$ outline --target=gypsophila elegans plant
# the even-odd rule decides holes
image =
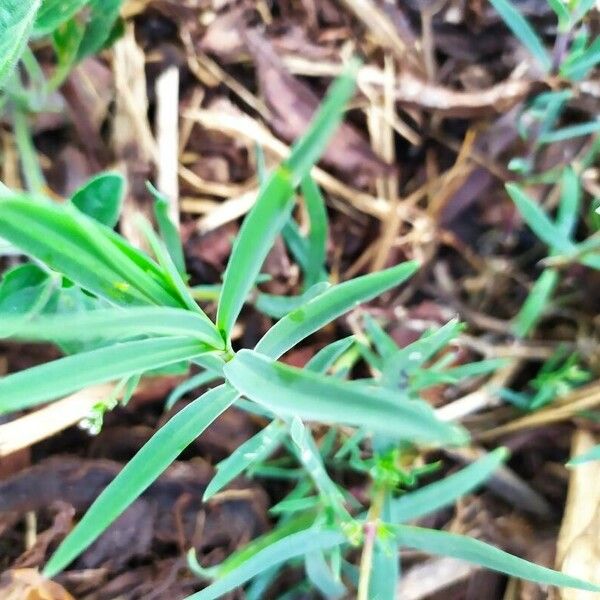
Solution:
[[[64,352],[63,358],[0,378],[0,414],[32,408],[93,384],[113,381],[130,395],[142,374],[195,364],[203,369],[192,385],[214,382],[214,386],[191,402],[157,431],[100,495],[46,563],[44,575],[54,578],[99,537],[213,421],[233,405],[260,415],[266,426],[217,466],[215,477],[204,493],[208,500],[241,473],[294,477],[297,482],[290,494],[271,510],[276,526],[214,567],[202,567],[191,550],[188,567],[206,582],[204,589],[189,598],[207,600],[244,586],[249,598],[261,598],[283,565],[304,565],[306,584],[328,598],[393,599],[400,572],[399,549],[406,548],[455,557],[515,576],[547,584],[599,591],[597,586],[529,562],[472,538],[410,525],[416,519],[453,503],[457,498],[481,485],[507,457],[506,449],[497,449],[443,480],[410,492],[420,477],[438,467],[418,462],[419,449],[463,445],[469,440],[465,429],[439,419],[419,393],[430,385],[488,373],[498,365],[485,360],[453,370],[443,361],[426,366],[461,330],[457,321],[427,333],[409,348],[398,348],[376,321],[366,318],[364,339],[346,338],[326,346],[301,370],[278,360],[288,351],[339,316],[408,280],[419,267],[414,261],[330,286],[324,268],[327,211],[310,173],[343,116],[344,107],[353,94],[358,63],[352,60],[329,92],[306,134],[294,145],[288,158],[264,179],[258,198],[236,238],[222,284],[211,291],[219,301],[214,323],[194,299],[208,292],[188,288],[181,245],[164,211],[164,201],[154,189],[160,236],[142,219],[139,224],[152,255],[137,250],[115,231],[124,184],[117,174],[98,175],[63,204],[50,201],[39,191],[24,193],[2,188],[0,199],[0,238],[32,260],[6,273],[0,286],[0,335],[10,339],[56,342]],[[279,235],[296,244],[294,253],[305,274],[305,291],[297,298],[262,297],[255,290],[266,255]],[[243,307],[249,301],[280,317],[253,349],[234,350],[231,337]],[[353,470],[371,479],[369,506],[361,505],[329,475],[331,465]],[[291,217],[299,189],[311,216],[311,233],[302,236]],[[363,357],[378,375],[366,380],[349,379],[351,365]],[[326,436],[317,442],[310,424],[320,422],[329,428]],[[176,394],[191,390],[189,382]],[[111,410],[113,399],[100,410]],[[278,452],[284,462],[271,459]]]

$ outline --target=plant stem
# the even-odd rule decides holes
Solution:
[[[370,507],[367,519],[364,526],[364,533],[365,539],[360,563],[359,582],[357,593],[357,600],[369,600],[369,591],[370,581],[373,563],[373,558],[378,526],[383,506],[386,491],[385,486],[380,485],[375,490],[373,502]]]
[[[19,151],[24,179],[28,190],[34,193],[42,193],[45,188],[45,180],[38,159],[25,113],[19,109],[15,109],[13,116],[13,123],[15,139]]]

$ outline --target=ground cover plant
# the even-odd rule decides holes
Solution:
[[[0,231],[4,255],[28,257],[11,262],[0,283],[0,336],[12,343],[51,342],[64,356],[0,378],[0,415],[13,415],[110,381],[115,385],[94,404],[82,424],[96,436],[152,377],[178,379],[163,404],[171,415],[137,450],[68,532],[69,526],[45,545],[38,560],[43,577],[60,580],[64,571],[102,543],[101,534],[123,519],[179,456],[233,410],[254,421],[255,430],[227,452],[203,486],[202,501],[208,506],[237,493],[230,486],[241,476],[275,481],[269,531],[253,535],[220,561],[206,560],[187,542],[187,562],[174,568],[193,575],[182,598],[209,599],[242,592],[249,598],[276,597],[395,598],[403,582],[408,550],[455,558],[543,585],[600,591],[592,582],[515,556],[467,531],[432,528],[429,521],[462,501],[500,472],[516,487],[514,476],[503,466],[511,453],[493,441],[464,467],[446,475],[444,459],[472,442],[466,428],[454,422],[468,412],[459,400],[458,414],[431,407],[427,399],[493,378],[513,367],[513,355],[477,351],[484,359],[461,355],[466,325],[450,317],[402,344],[391,334],[399,316],[369,311],[367,303],[423,276],[424,260],[397,260],[395,265],[341,281],[328,270],[328,242],[333,230],[314,166],[337,143],[339,128],[364,66],[349,58],[308,126],[279,165],[269,167],[260,143],[253,147],[258,194],[234,239],[221,282],[192,286],[183,238],[169,211],[171,200],[147,183],[156,230],[147,217],[125,213],[127,179],[114,170],[96,173],[63,199],[50,193],[38,161],[27,114],[38,112],[79,61],[109,46],[124,33],[119,4],[46,2],[2,6],[2,28],[15,34],[3,57],[4,107],[19,149],[26,191],[2,184],[0,191]],[[549,249],[541,273],[522,305],[507,321],[505,334],[527,352],[527,342],[545,321],[563,273],[574,264],[597,270],[597,245],[579,221],[585,177],[597,153],[596,141],[584,147],[576,165],[537,170],[545,146],[596,132],[595,122],[555,128],[571,96],[561,91],[534,96],[521,110],[520,123],[533,124],[534,137],[523,131],[529,155],[510,161],[520,183],[508,183],[506,190],[526,224]],[[573,85],[590,74],[597,62],[597,43],[587,33],[588,5],[551,5],[558,15],[557,47],[551,57],[533,27],[509,3],[493,1],[499,14],[545,72],[557,72]],[[568,343],[537,354],[545,360],[516,391],[503,380],[492,392],[517,408],[517,416],[553,406],[593,377],[591,368]],[[277,293],[267,263],[278,247],[295,262],[298,282],[293,295]],[[299,366],[290,357],[349,311],[352,336],[332,337]],[[48,78],[36,65],[35,42],[51,34],[57,68]],[[249,345],[239,331],[249,310],[274,320]],[[557,214],[543,211],[525,187],[529,185],[554,186]],[[141,244],[134,244],[114,228],[127,219]],[[598,456],[596,447],[570,462],[571,466]],[[474,425],[477,444],[491,433]],[[156,593],[169,596],[174,577]],[[171,409],[191,394],[193,399],[176,412]]]

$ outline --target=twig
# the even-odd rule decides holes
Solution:
[[[157,169],[157,187],[169,201],[169,218],[179,228],[179,205],[178,159],[179,137],[178,117],[179,107],[179,69],[175,66],[170,66],[156,79],[156,96],[157,100],[156,123],[156,140],[158,152]]]

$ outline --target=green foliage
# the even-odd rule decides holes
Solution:
[[[71,196],[71,201],[82,213],[111,228],[117,224],[125,192],[125,179],[118,173],[105,172],[93,177]]]
[[[138,223],[153,257],[131,246],[111,228],[118,220],[124,182],[112,173],[95,177],[67,203],[56,203],[37,195],[0,190],[0,236],[41,265],[25,265],[7,273],[0,284],[0,335],[9,338],[57,342],[68,356],[0,379],[0,412],[5,413],[44,403],[92,384],[117,381],[115,393],[98,404],[85,423],[95,432],[105,412],[115,406],[119,391],[128,399],[142,375],[168,366],[186,369],[192,362],[204,370],[173,393],[168,405],[198,386],[225,379],[180,410],[150,439],[103,492],[52,556],[43,573],[50,578],[58,574],[126,510],[190,443],[232,404],[265,418],[265,427],[218,465],[216,475],[204,493],[208,499],[241,474],[281,477],[295,482],[295,488],[274,510],[275,528],[234,553],[220,565],[205,570],[190,555],[190,568],[213,582],[191,599],[216,598],[255,579],[248,597],[259,597],[283,563],[304,564],[311,585],[335,598],[346,593],[342,578],[345,553],[362,543],[367,519],[362,505],[330,477],[330,468],[358,472],[372,478],[374,493],[382,492],[381,519],[374,550],[374,593],[384,598],[393,592],[399,571],[397,547],[406,545],[462,557],[518,576],[592,589],[587,584],[535,566],[480,543],[447,534],[400,526],[393,522],[439,509],[483,482],[506,456],[500,449],[445,480],[411,493],[407,490],[439,465],[414,465],[421,445],[440,446],[466,443],[467,433],[456,425],[440,421],[419,393],[424,388],[487,374],[501,363],[487,360],[451,368],[452,355],[439,357],[462,328],[454,320],[402,349],[372,318],[365,323],[370,346],[351,337],[327,345],[301,370],[277,360],[303,340],[347,312],[404,282],[418,269],[413,261],[332,286],[325,282],[326,209],[322,198],[309,173],[330,139],[353,92],[357,65],[353,61],[332,89],[305,136],[293,148],[290,157],[262,184],[259,197],[239,232],[220,288],[208,290],[218,301],[216,324],[201,310],[188,287],[182,247],[167,213],[166,200],[153,190],[160,236],[143,219]],[[294,240],[305,277],[303,294],[285,301],[254,292],[266,256],[278,235]],[[287,312],[252,349],[233,350],[230,334],[247,299]],[[99,48],[108,38],[118,2],[90,2],[88,23],[78,48]],[[311,226],[305,237],[291,218],[297,187],[301,186]],[[346,379],[363,354],[375,375],[365,382]],[[570,239],[572,201],[552,227]],[[318,439],[306,421],[355,427],[355,433],[333,427]],[[77,18],[72,5],[64,4],[66,24]],[[41,15],[41,30],[59,14]],[[573,244],[558,249],[571,252]]]
[[[401,546],[419,550],[432,554],[450,556],[513,576],[544,584],[575,588],[591,591],[600,591],[600,587],[590,583],[585,583],[578,579],[532,563],[512,555],[486,543],[464,536],[410,526],[403,525],[396,527],[397,540]]]
[[[243,304],[258,275],[263,262],[275,239],[289,218],[293,205],[294,188],[308,175],[311,168],[324,150],[331,135],[340,121],[343,113],[341,109],[350,98],[354,91],[354,78],[358,65],[353,62],[344,74],[339,78],[333,86],[305,136],[293,147],[290,156],[273,174],[262,188],[254,208],[245,220],[233,247],[231,257],[224,275],[223,288],[220,295],[216,323],[224,338],[228,339],[232,328],[241,310]]]
[[[0,90],[2,89],[24,50],[32,30],[37,11],[40,5],[40,0],[0,0]]]
[[[96,500],[76,527],[58,548],[44,569],[44,574],[48,577],[53,577],[63,569],[77,556],[82,552],[169,466],[186,447],[224,411],[234,402],[238,394],[230,387],[225,385],[213,389],[197,399],[177,414],[150,439]]]
[[[544,407],[556,398],[566,394],[574,389],[590,380],[591,374],[580,366],[580,357],[575,353],[569,353],[559,347],[552,357],[546,361],[537,374],[529,383],[532,393],[521,392],[517,393],[511,390],[501,390],[501,395],[507,400],[524,410],[532,411]]]
[[[90,0],[42,0],[42,4],[36,16],[32,34],[35,37],[43,37],[53,32],[64,23],[71,19],[75,14],[87,4]]]
[[[413,520],[451,505],[461,497],[471,492],[485,482],[493,473],[508,457],[508,451],[502,447],[476,461],[466,467],[442,480],[428,485],[416,491],[409,492],[397,499],[392,500],[390,508],[392,523],[405,522]]]
[[[510,0],[490,0],[493,5],[511,31],[530,52],[534,56],[545,71],[549,71],[552,64],[551,58],[545,48],[543,43],[529,22],[520,13]]]
[[[166,337],[161,339],[154,339],[126,342],[76,354],[34,367],[30,369],[9,375],[0,379],[0,414],[11,412],[46,402],[71,393],[88,386],[110,381],[193,358],[208,351],[207,346],[191,338],[181,337]],[[65,319],[65,328],[70,319]]]
[[[415,262],[407,262],[378,273],[369,274],[331,287],[303,306],[292,311],[271,328],[259,342],[256,347],[256,351],[274,358],[278,358],[298,343],[325,325],[361,303],[369,300],[394,287],[405,281],[417,270],[418,266]]]

